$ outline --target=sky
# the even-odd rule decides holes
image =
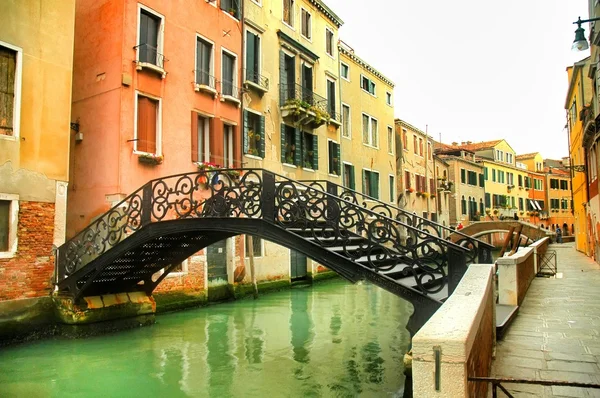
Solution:
[[[354,49],[355,53],[394,82],[395,116],[430,134],[435,139],[447,143],[469,141],[477,142],[505,138],[517,154],[540,152],[544,158],[557,159],[568,155],[568,140],[564,105],[568,84],[566,67],[590,54],[571,51],[577,17],[588,18],[587,0],[367,0],[323,0],[345,22],[340,31],[340,38]],[[583,26],[588,38],[590,28],[586,22]]]

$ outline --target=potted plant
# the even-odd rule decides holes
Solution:
[[[152,154],[148,153],[143,153],[138,155],[138,160],[140,163],[144,163],[153,165],[157,165],[162,163],[164,159],[165,158],[161,155]]]
[[[235,17],[237,13],[237,10],[233,8],[231,8],[228,10],[230,14],[231,15]]]
[[[414,192],[414,189],[410,187],[405,189],[406,193],[410,193],[409,194]]]

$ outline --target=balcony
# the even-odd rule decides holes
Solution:
[[[208,73],[207,71],[201,70],[194,70],[195,77],[194,88],[196,92],[203,92],[208,93],[214,97],[217,95],[216,84],[216,78]]]
[[[136,66],[136,70],[148,69],[161,75],[162,78],[166,78],[167,73],[164,69],[164,62],[168,61],[163,54],[158,53],[157,48],[148,44],[141,44],[132,48],[137,52]]]
[[[244,84],[245,88],[251,89],[257,92],[261,96],[269,90],[269,79],[264,76],[260,75],[257,71],[249,69],[245,69],[244,74],[245,79]]]
[[[220,100],[223,102],[230,102],[236,104],[239,108],[241,105],[240,96],[240,92],[239,88],[234,85],[233,86],[233,82],[224,80],[225,81],[221,81],[221,96]]]
[[[326,99],[316,94],[311,90],[296,84],[280,84],[280,106],[283,118],[288,120],[289,123],[305,126],[312,128],[317,128],[331,121],[331,116],[328,111],[328,104]]]

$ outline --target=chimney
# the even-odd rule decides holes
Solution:
[[[452,142],[451,144],[452,146],[456,146],[459,144],[456,142]]]
[[[468,143],[465,142],[461,142],[461,145],[465,145]]]
[[[471,145],[472,143],[472,141],[467,141],[467,145]]]

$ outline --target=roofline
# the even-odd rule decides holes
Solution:
[[[340,28],[344,23],[331,9],[320,0],[309,0],[312,4],[316,6],[327,18],[337,26],[337,28]]]
[[[440,156],[445,156],[445,158],[444,158],[446,161],[451,160],[458,161],[472,165],[482,169],[483,171],[484,167],[483,164],[454,155],[442,154],[437,155]]]
[[[404,120],[397,118],[394,119],[394,124],[398,123],[410,129],[423,135],[429,139],[429,138],[433,139],[427,133],[404,121]]]
[[[368,71],[370,72],[392,88],[395,88],[395,83],[388,78],[376,69],[361,58],[357,56],[354,52],[347,49],[342,45],[338,44],[338,49],[341,54],[345,55],[357,63],[362,66]]]
[[[569,109],[569,100],[571,96],[574,89],[574,85],[578,71],[579,69],[583,68],[590,59],[590,56],[587,57],[579,61],[574,63],[573,68],[573,72],[571,76],[571,79],[569,83],[564,109],[567,110]]]

